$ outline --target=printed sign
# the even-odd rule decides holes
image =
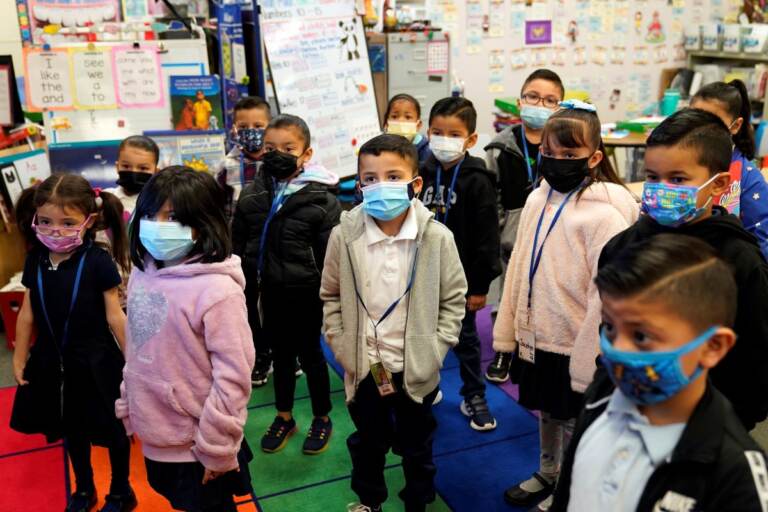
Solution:
[[[114,70],[115,86],[118,102],[121,107],[162,107],[164,103],[163,83],[159,55],[154,49],[137,49],[128,47],[114,48],[112,55]]]

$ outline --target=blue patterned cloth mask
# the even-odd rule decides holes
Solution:
[[[673,351],[653,352],[632,352],[615,349],[605,334],[605,328],[601,329],[600,337],[601,359],[612,381],[628,399],[639,405],[652,405],[668,399],[680,392],[699,376],[703,370],[699,365],[690,376],[685,374],[680,362],[680,357],[700,347],[714,335],[718,327],[713,326],[693,340]]]
[[[258,153],[263,147],[265,130],[261,128],[243,128],[237,130],[237,144],[245,151],[249,153]]]
[[[143,218],[140,222],[139,235],[141,243],[147,251],[155,260],[162,261],[173,261],[184,257],[190,252],[193,247],[195,242],[192,238],[192,229],[177,222],[165,222],[153,221]]]
[[[648,215],[662,225],[670,227],[677,227],[693,221],[703,216],[712,200],[711,196],[703,207],[697,208],[698,193],[711,184],[720,174],[714,176],[700,187],[690,186],[673,185],[660,182],[655,183],[645,182],[643,191],[641,212]]]

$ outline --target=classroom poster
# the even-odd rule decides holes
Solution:
[[[44,27],[48,25],[59,25],[65,27],[84,27],[88,23],[100,24],[104,22],[119,21],[120,15],[119,0],[17,0],[17,7],[23,37],[27,35],[29,41],[38,44],[51,41],[51,36],[44,33]],[[66,36],[58,33],[54,38],[60,41],[64,38],[76,41],[85,39],[85,34]]]
[[[217,16],[219,20],[218,31],[220,42],[222,101],[224,117],[218,119],[224,122],[219,124],[223,129],[230,130],[234,122],[234,106],[241,97],[248,94],[245,49],[244,42],[241,5],[237,3],[226,3],[216,4]]]
[[[88,180],[93,187],[107,188],[114,187],[118,178],[116,167],[118,156],[118,151],[121,140],[107,140],[91,142],[56,144],[50,144],[48,148],[51,173],[68,173],[77,174]]]
[[[208,75],[204,76],[170,76],[170,88],[172,119],[174,129],[179,131],[200,130],[217,130],[222,128],[221,124],[223,119],[221,97],[221,83],[217,76]]]
[[[150,47],[144,48],[132,46],[125,46],[112,48],[112,63],[114,70],[114,86],[120,108],[160,108],[165,104],[164,83],[161,71],[160,57],[156,49]]]
[[[10,67],[6,65],[0,65],[0,126],[8,127],[13,125],[13,89],[16,85],[11,83]]]
[[[46,51],[38,49],[24,48],[25,82],[27,105],[30,111],[55,110],[70,110],[74,108],[74,101],[73,86],[70,71],[68,51],[64,49],[51,49]]]
[[[525,22],[525,43],[527,46],[542,45],[548,45],[552,43],[552,20],[529,20]]]
[[[226,153],[226,138],[224,130],[197,133],[193,132],[177,133],[164,131],[160,132],[144,132],[145,135],[153,139],[157,144],[160,150],[160,155],[158,167],[162,168],[174,165],[184,165],[198,171],[214,173],[222,166]]]
[[[75,91],[75,97],[74,101],[76,108],[85,109],[112,109],[117,108],[117,103],[113,78],[112,62],[109,48],[91,49],[71,49],[71,74],[74,79]]]
[[[24,189],[44,180],[52,173],[45,150],[39,149],[32,151],[11,155],[0,158],[0,171],[2,178],[3,197],[8,205],[12,208],[15,204]]]

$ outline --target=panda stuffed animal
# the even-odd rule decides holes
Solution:
[[[355,32],[358,19],[355,17],[350,21],[339,20],[339,26],[343,33],[340,42],[342,53],[346,50],[347,60],[353,60],[360,59],[359,46],[359,41]]]

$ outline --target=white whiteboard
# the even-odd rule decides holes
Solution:
[[[51,143],[69,143],[99,140],[117,140],[151,130],[171,130],[172,126],[170,101],[166,101],[162,108],[147,108],[84,110],[76,110],[53,112],[44,112],[43,117],[47,139]],[[142,41],[140,45],[158,48],[162,43],[164,50],[159,52],[162,72],[166,89],[164,93],[167,97],[169,89],[169,77],[173,75],[206,75],[209,71],[207,49],[205,39],[192,39],[188,40]],[[124,46],[126,42],[98,42],[95,47],[114,46]],[[68,43],[60,48],[88,48],[88,43]]]
[[[353,0],[324,1],[321,6],[298,6],[291,0],[269,0],[262,3],[262,32],[280,113],[297,114],[307,122],[311,131],[315,158],[327,168],[343,177],[355,175],[357,164],[356,150],[363,143],[381,132],[362,21],[355,13]]]

